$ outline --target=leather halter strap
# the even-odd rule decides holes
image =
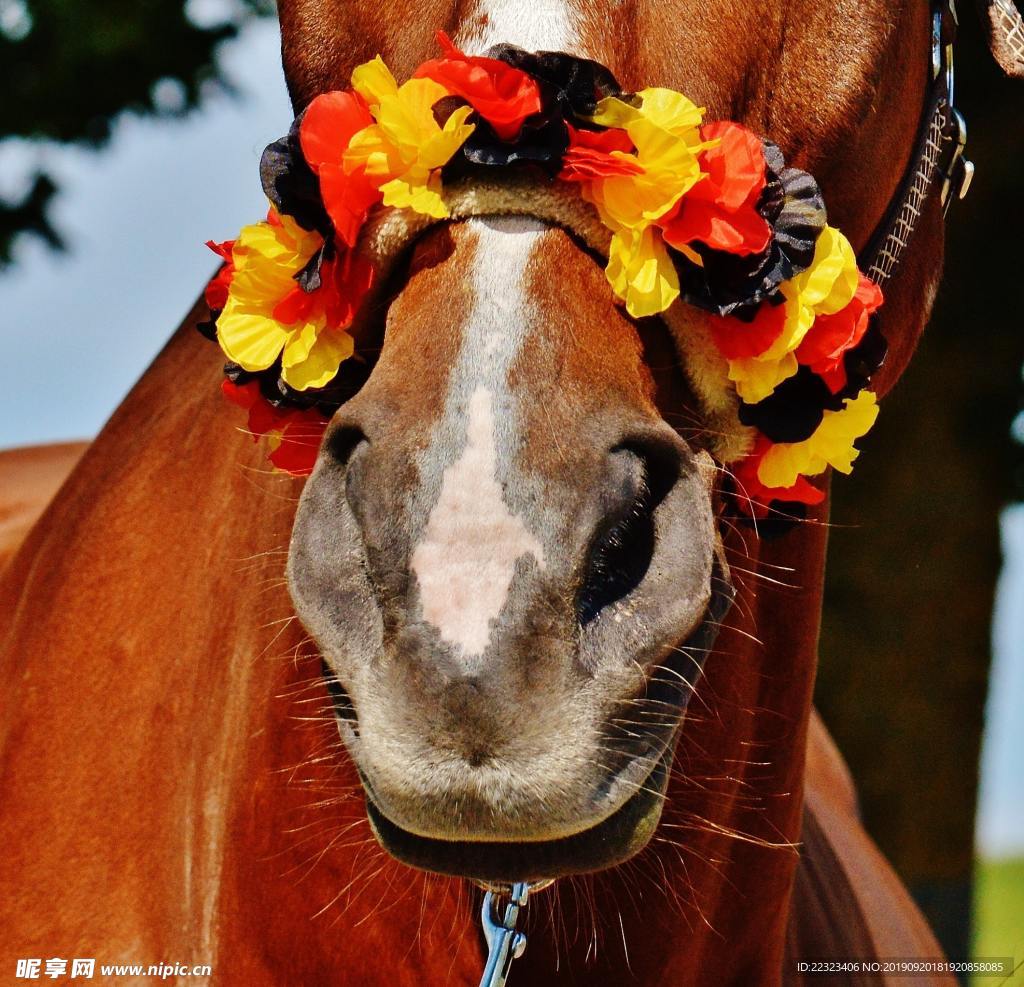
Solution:
[[[963,156],[966,139],[966,123],[954,105],[954,45],[958,23],[954,0],[934,0],[931,13],[931,80],[912,157],[898,189],[879,224],[861,254],[860,267],[874,281],[882,287],[897,270],[915,232],[927,200],[937,188],[942,207],[946,211],[953,196],[962,199],[968,191],[974,171],[974,165]]]

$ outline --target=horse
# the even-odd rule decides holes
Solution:
[[[218,395],[219,362],[193,328],[210,314],[198,303],[67,477],[0,575],[5,627],[2,675],[4,963],[31,956],[95,957],[97,963],[210,965],[209,983],[476,983],[484,958],[473,879],[559,878],[526,908],[529,948],[512,973],[521,983],[770,984],[799,982],[801,960],[941,955],[924,921],[859,823],[852,782],[811,705],[827,534],[828,500],[775,541],[722,520],[721,472],[704,450],[692,396],[664,327],[626,319],[590,256],[563,230],[538,221],[481,218],[430,228],[409,249],[369,378],[333,421],[310,481],[270,475]],[[568,2],[400,5],[280,0],[285,75],[296,110],[347,80],[353,66],[380,53],[403,78],[428,54],[439,26],[470,52],[501,42],[574,52],[607,64],[628,89],[659,81],[775,140],[795,163],[819,176],[832,217],[861,246],[879,224],[907,168],[927,81],[931,12],[921,0],[851,5]],[[942,212],[930,201],[886,300],[889,357],[875,386],[881,395],[896,383],[925,325],[942,265]],[[621,732],[604,745],[591,728],[598,705],[619,700]],[[644,591],[631,613],[610,574],[626,569]],[[664,698],[645,705],[633,697],[658,669]],[[842,983],[877,983],[896,978],[849,967]],[[650,734],[675,754],[651,756]],[[588,565],[595,539],[607,564]],[[654,702],[685,704],[668,718]]]
[[[81,441],[0,451],[0,484],[5,492],[0,515],[0,568],[5,565],[39,517],[85,449],[86,444]]]

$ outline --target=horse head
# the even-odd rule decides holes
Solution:
[[[586,243],[540,219],[477,218],[431,230],[408,245],[367,381],[336,415],[301,499],[291,542],[288,580],[297,613],[322,651],[343,742],[359,769],[376,835],[395,856],[433,870],[489,880],[538,879],[609,866],[645,846],[659,819],[677,736],[732,594],[713,434],[663,324],[630,320],[616,304]],[[627,86],[658,80],[781,141],[803,166],[825,168],[832,207],[862,242],[878,223],[901,175],[921,110],[909,101],[878,101],[877,93],[911,82],[920,88],[926,64],[906,58],[889,4],[866,4],[855,21],[836,11],[825,28],[807,11],[718,9],[677,19],[665,44],[627,54],[616,40],[648,35],[659,19],[653,9],[628,17],[610,6],[583,12],[555,2],[521,25],[506,16],[512,5],[490,4],[460,27],[455,41],[474,54],[502,41],[581,54],[608,64]],[[352,64],[371,45],[398,66],[416,61],[420,17],[397,38],[381,33],[358,2],[328,16],[299,0],[281,5],[286,69],[297,111],[322,90],[343,87]],[[909,353],[942,259],[937,216],[928,216],[921,235],[925,273],[889,303],[912,311],[894,335],[892,367]],[[928,11],[923,3],[900,11],[899,29],[927,50]],[[780,72],[768,65],[764,31],[787,32]]]
[[[679,433],[663,416],[651,365],[670,365],[666,346],[652,361],[639,330],[613,303],[599,266],[564,233],[524,220],[477,220],[433,234],[417,247],[408,278],[389,310],[383,348],[366,384],[339,412],[303,494],[290,547],[290,585],[297,612],[318,642],[333,677],[342,735],[363,776],[379,836],[399,854],[414,852],[444,871],[485,866],[484,876],[547,876],[608,863],[650,831],[679,722],[723,607],[711,601],[728,595],[724,566],[715,573],[717,535],[712,506],[715,469],[696,428]],[[585,834],[595,849],[551,859],[549,842]],[[472,864],[455,841],[478,843]],[[483,842],[494,842],[493,863],[483,861]],[[613,837],[607,825],[586,833],[621,812]]]

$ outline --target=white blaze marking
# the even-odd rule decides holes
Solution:
[[[495,44],[505,42],[517,45],[529,51],[540,50],[569,50],[576,39],[575,13],[567,0],[479,0],[470,20],[487,19],[479,30],[463,29],[456,38],[457,43],[470,53],[480,53]]]
[[[424,620],[436,627],[443,640],[460,648],[466,658],[482,655],[490,640],[492,623],[507,602],[518,558],[532,554],[540,568],[544,567],[543,545],[509,509],[497,478],[495,411],[507,386],[507,372],[527,329],[529,304],[524,283],[526,268],[539,234],[529,220],[514,219],[471,223],[478,231],[473,277],[475,301],[443,417],[447,429],[462,422],[456,410],[468,404],[467,443],[459,459],[443,471],[440,494],[412,556],[411,567],[418,581]],[[576,14],[568,0],[479,0],[469,20],[479,28],[465,27],[456,34],[456,44],[471,53],[480,53],[501,41],[531,50],[571,50],[577,41]]]
[[[490,621],[497,617],[506,603],[518,558],[532,554],[543,568],[543,548],[518,516],[512,514],[505,502],[500,484],[497,480],[492,393],[479,385],[470,397],[466,446],[459,460],[444,470],[440,498],[431,513],[422,538],[412,556],[411,567],[418,580],[424,619],[436,627],[445,642],[458,646],[468,657],[482,654],[490,640]]]

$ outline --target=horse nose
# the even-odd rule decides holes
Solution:
[[[665,527],[669,495],[692,465],[693,456],[672,429],[667,428],[627,435],[610,450],[606,487],[602,500],[603,513],[584,548],[580,581],[576,596],[576,615],[580,625],[585,626],[594,620],[607,608],[633,593],[651,573],[659,529]]]

